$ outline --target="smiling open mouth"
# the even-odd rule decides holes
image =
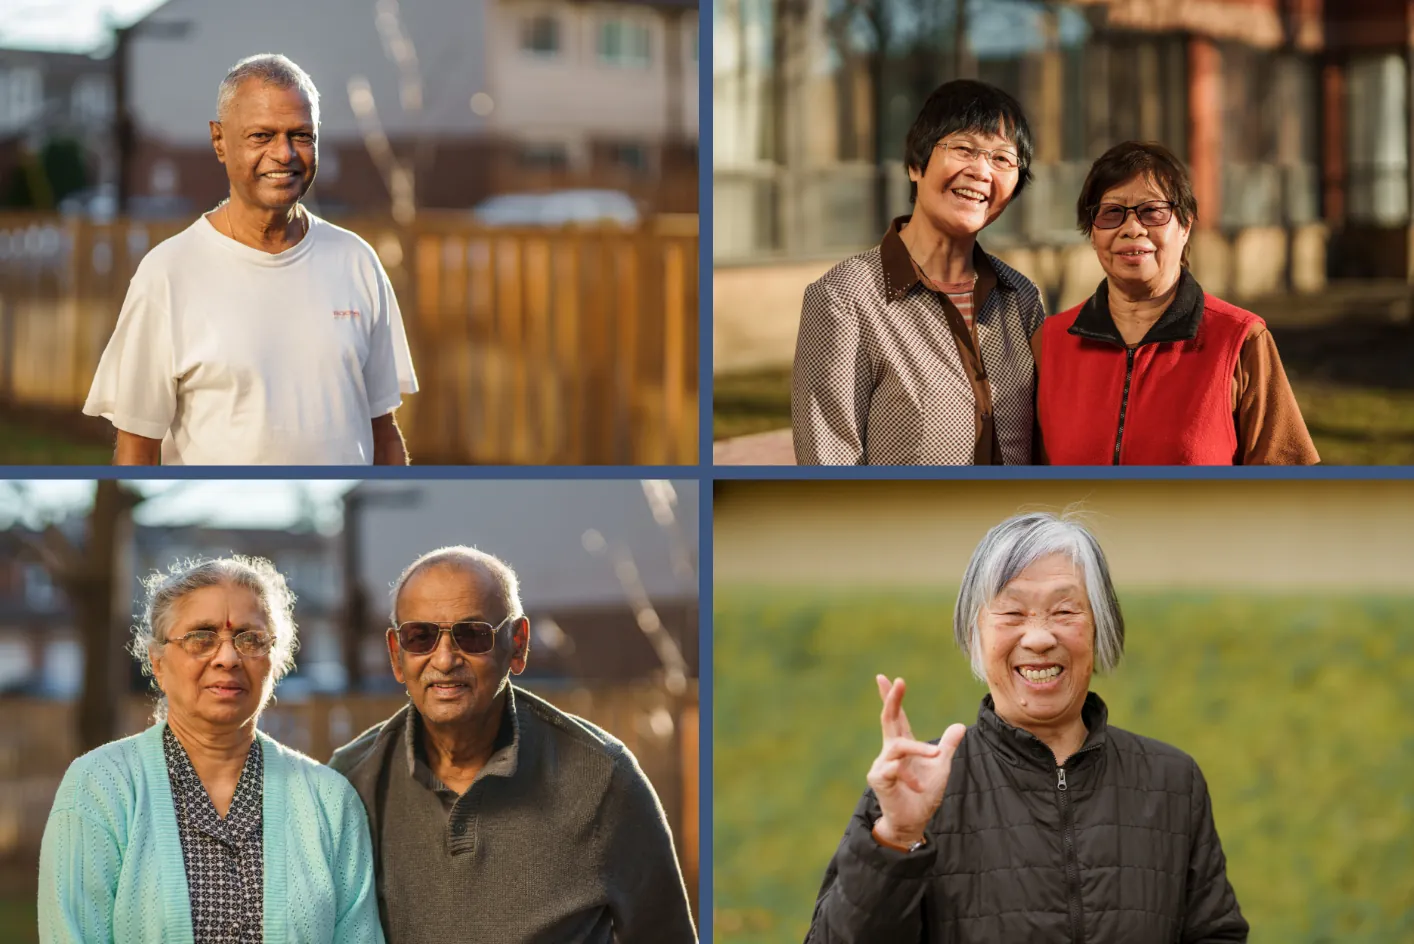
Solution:
[[[953,188],[951,193],[966,201],[980,205],[986,203],[988,198],[985,194],[975,189],[964,187]]]
[[[1055,665],[1048,666],[1018,666],[1015,671],[1025,680],[1033,684],[1044,684],[1054,681],[1064,672],[1063,666]]]

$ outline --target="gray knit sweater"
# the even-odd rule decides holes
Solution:
[[[469,789],[454,802],[449,816],[434,790],[414,776],[413,706],[409,705],[337,751],[329,764],[350,780],[367,808],[373,840],[380,915],[389,944],[459,941],[498,944],[691,944],[697,940],[667,821],[657,796],[629,749],[606,732],[513,686],[496,749]]]

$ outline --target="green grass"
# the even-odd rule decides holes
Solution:
[[[1305,597],[1130,593],[1124,599],[1128,629],[1127,656],[1117,673],[1092,684],[1110,705],[1111,724],[1176,745],[1196,757],[1207,777],[1234,887],[1252,928],[1252,944],[1384,944],[1414,939],[1414,598]],[[879,746],[876,670],[909,679],[909,716],[919,737],[934,737],[953,721],[973,722],[984,689],[949,642],[952,598],[947,592],[851,592],[846,589],[774,591],[719,587],[714,614],[714,863],[716,939],[724,944],[781,944],[803,940],[822,874],[865,784],[864,776]]]
[[[35,899],[32,897],[24,899],[0,899],[0,940],[8,944],[31,944],[38,941],[37,908]]]
[[[55,428],[37,420],[22,420],[12,417],[0,417],[0,465],[109,465],[112,460],[112,445],[83,439],[64,430]]]
[[[1365,388],[1327,382],[1292,381],[1301,411],[1325,465],[1367,465],[1414,464],[1414,391]],[[714,377],[714,439],[718,440],[790,426],[789,369],[775,369],[725,375]]]

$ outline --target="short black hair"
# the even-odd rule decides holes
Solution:
[[[1077,220],[1080,231],[1088,238],[1092,233],[1094,211],[1107,191],[1136,177],[1149,178],[1173,206],[1173,211],[1182,226],[1189,227],[1196,221],[1198,208],[1189,175],[1182,161],[1164,146],[1156,142],[1126,141],[1113,146],[1094,162],[1082,187],[1077,203]],[[1188,245],[1184,246],[1181,265],[1188,266]]]
[[[940,85],[927,99],[909,130],[905,142],[905,168],[924,173],[937,143],[949,135],[964,132],[996,134],[999,128],[1015,147],[1019,161],[1018,181],[1013,195],[1020,193],[1032,177],[1030,167],[1033,156],[1033,144],[1029,127],[1021,105],[1012,95],[993,85],[971,79],[957,79]],[[910,203],[916,202],[917,184],[910,180]]]

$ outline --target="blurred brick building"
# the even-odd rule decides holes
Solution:
[[[943,81],[966,73],[1009,89],[1023,101],[1036,139],[1035,182],[981,240],[1039,282],[1053,311],[1087,297],[1103,274],[1075,228],[1075,199],[1091,162],[1113,143],[1133,138],[1160,140],[1189,162],[1200,207],[1193,244],[1195,272],[1209,291],[1238,298],[1285,290],[1318,292],[1330,277],[1411,278],[1411,39],[1414,35],[1414,4],[1401,0],[1097,0],[972,0],[960,11],[956,0],[872,0],[844,11],[825,0],[714,0],[715,315],[718,370],[782,363],[789,359],[801,289],[835,261],[876,242],[885,219],[909,211],[901,144],[927,92]]]
[[[118,45],[132,150],[126,182],[136,209],[189,213],[215,204],[226,192],[225,176],[211,152],[207,122],[214,117],[217,85],[230,65],[249,54],[283,52],[307,70],[321,92],[321,166],[313,198],[326,215],[387,213],[396,189],[409,186],[418,207],[468,208],[491,194],[582,187],[627,191],[650,211],[695,212],[697,200],[697,8],[695,0],[426,0],[349,5],[341,0],[309,0],[295,4],[261,0],[236,6],[199,0],[171,0],[125,31]],[[381,140],[400,169],[373,159]]]

